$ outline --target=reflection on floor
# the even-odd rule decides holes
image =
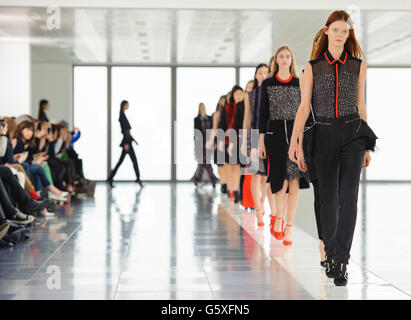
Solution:
[[[110,190],[105,183],[97,184],[95,199],[72,201],[70,214],[62,214],[48,220],[45,226],[35,229],[32,242],[20,243],[15,249],[0,250],[0,299],[411,299],[411,257],[409,225],[410,215],[406,209],[410,184],[368,184],[362,186],[359,216],[349,269],[349,286],[337,288],[325,275],[319,264],[318,241],[310,226],[314,221],[311,190],[302,191],[293,236],[294,244],[290,249],[269,235],[267,214],[265,228],[256,228],[255,214],[230,203],[226,197],[208,187],[200,188],[197,193],[191,184],[147,183],[142,191],[135,183],[118,183],[116,188]],[[389,192],[389,201],[384,197]]]

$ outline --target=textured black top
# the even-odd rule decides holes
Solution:
[[[44,111],[40,113],[40,116],[38,120],[41,121],[43,121],[48,122],[49,120],[45,112]]]
[[[130,131],[131,127],[129,122],[124,112],[121,112],[120,115],[119,119],[121,128],[121,131],[123,135],[123,138],[121,143],[120,146],[122,146],[126,144],[131,144],[134,139],[131,135]]]
[[[315,117],[333,118],[351,115],[358,113],[357,100],[358,79],[362,60],[354,57],[349,54],[344,50],[340,58],[335,61],[328,49],[316,59],[310,61],[313,71],[313,76],[314,82],[313,87],[312,104]]]
[[[261,86],[261,101],[259,115],[259,133],[267,133],[267,124],[269,120],[294,120],[300,103],[301,97],[298,78],[291,76],[289,79],[285,80],[280,79],[277,74],[264,80]]]

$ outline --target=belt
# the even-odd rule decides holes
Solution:
[[[322,125],[327,125],[329,126],[337,124],[345,124],[352,123],[352,122],[360,120],[359,126],[358,127],[356,131],[358,133],[359,130],[361,126],[361,119],[359,115],[357,114],[354,114],[343,117],[335,118],[333,118],[319,117],[310,124],[310,126],[304,128],[304,133],[312,128],[317,124]]]

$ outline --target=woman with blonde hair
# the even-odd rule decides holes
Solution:
[[[226,104],[227,99],[226,95],[221,96],[217,105],[216,110],[212,115],[212,129],[209,140],[206,143],[206,148],[210,150],[214,148],[214,162],[217,166],[220,184],[222,193],[227,193],[227,176],[226,169],[223,162],[224,160],[224,154],[219,152],[217,145],[217,139],[216,134],[218,127],[220,119],[221,112]],[[221,163],[217,160],[220,158],[222,159]]]
[[[197,187],[199,183],[211,183],[215,189],[215,185],[218,181],[218,178],[214,174],[211,164],[211,151],[207,151],[206,147],[207,135],[207,130],[210,130],[212,127],[212,117],[206,115],[206,112],[204,103],[200,103],[199,105],[197,117],[194,118],[194,128],[195,132],[194,136],[195,148],[195,155],[198,163],[196,171],[190,181],[194,182]],[[203,177],[206,172],[207,176]]]
[[[301,98],[298,78],[296,76],[296,69],[294,55],[290,47],[286,45],[281,45],[274,55],[274,62],[272,70],[272,76],[263,81],[261,88],[261,100],[259,126],[260,133],[259,150],[261,158],[268,158],[269,169],[267,181],[270,185],[271,193],[275,194],[276,216],[272,222],[271,232],[276,239],[283,240],[283,245],[287,246],[292,245],[291,230],[298,201],[300,188],[309,188],[307,177],[300,171],[298,166],[288,158],[288,149],[295,118]],[[287,224],[284,230],[283,208],[287,192]]]

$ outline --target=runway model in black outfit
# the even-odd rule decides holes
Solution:
[[[121,127],[121,131],[123,135],[123,138],[120,145],[123,149],[119,160],[117,164],[110,174],[108,181],[111,187],[113,187],[113,180],[116,173],[119,168],[124,160],[127,154],[129,155],[133,163],[134,170],[136,175],[136,182],[140,184],[141,187],[143,187],[142,183],[140,179],[140,174],[137,160],[132,144],[133,141],[137,143],[131,135],[130,131],[131,127],[127,118],[125,112],[129,107],[128,101],[122,100],[120,108],[120,114],[119,119]]]
[[[325,253],[323,239],[322,234],[320,214],[320,204],[319,183],[318,178],[313,161],[310,159],[308,154],[308,158],[305,158],[309,175],[310,181],[312,183],[314,191],[314,207],[315,217],[318,235],[320,242],[319,246],[320,254],[320,262],[321,266],[325,267]],[[311,61],[314,57],[315,49],[319,39],[324,31],[322,27],[315,35],[310,56]],[[311,107],[311,111],[308,119],[305,127],[308,127],[314,122],[313,112]],[[303,69],[299,77],[300,83],[300,88],[301,92],[303,91],[304,71]],[[303,153],[303,144],[299,142],[299,152]]]
[[[289,148],[289,157],[303,169],[307,168],[304,155],[306,153],[313,159],[319,182],[320,213],[322,233],[326,254],[326,275],[333,279],[336,286],[345,286],[348,281],[347,269],[356,221],[358,196],[361,168],[367,167],[371,160],[368,150],[374,150],[377,138],[366,122],[367,115],[364,97],[366,74],[366,63],[359,58],[364,56],[355,36],[351,17],[344,11],[334,11],[327,20],[324,30],[315,51],[315,58],[309,61],[304,68],[304,84],[302,100],[296,118]],[[298,138],[310,113],[311,99],[315,119],[313,124],[305,130],[303,142],[305,153],[299,152]]]
[[[206,115],[205,111],[205,107],[203,103],[200,103],[199,107],[198,116],[194,120],[194,129],[197,130],[194,137],[195,141],[195,154],[198,164],[197,169],[194,175],[190,180],[197,186],[198,183],[206,183],[210,182],[215,189],[215,185],[218,181],[218,178],[214,174],[211,164],[212,151],[206,149],[207,133],[207,129],[210,130],[212,129],[212,117]],[[207,176],[203,175],[207,172]]]

